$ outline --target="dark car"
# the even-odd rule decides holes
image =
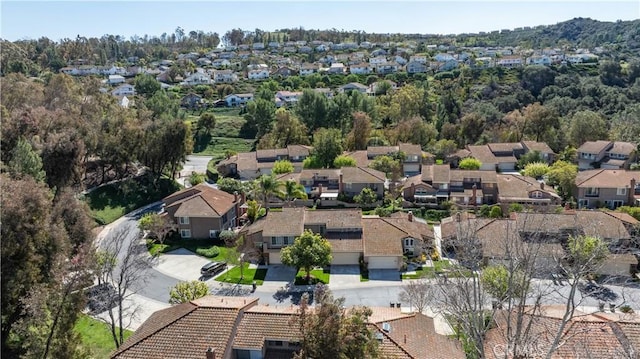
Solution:
[[[212,262],[205,264],[201,269],[201,275],[204,276],[212,276],[217,274],[223,271],[227,268],[227,263],[225,262]]]

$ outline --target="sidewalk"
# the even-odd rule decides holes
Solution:
[[[123,302],[124,312],[123,310],[124,325],[125,329],[133,331],[137,330],[141,325],[146,320],[156,311],[170,307],[170,304],[161,302],[136,294],[130,294]],[[108,311],[106,311],[93,316],[105,321],[109,322],[109,316]],[[117,307],[113,309],[116,317],[117,315]]]

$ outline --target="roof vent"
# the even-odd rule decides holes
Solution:
[[[387,333],[389,333],[391,330],[391,326],[388,322],[384,322],[383,324],[382,322],[382,329]]]
[[[380,332],[376,332],[375,335],[376,340],[379,340],[377,341],[382,342],[384,337],[382,333]]]

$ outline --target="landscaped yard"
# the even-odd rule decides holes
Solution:
[[[160,255],[181,248],[187,249],[194,253],[207,258],[213,261],[226,261],[228,248],[224,246],[224,243],[218,240],[206,239],[192,239],[188,240],[178,239],[166,239],[163,244],[157,243],[150,241],[147,242],[147,247],[151,255]],[[213,249],[214,246],[218,249]]]
[[[321,283],[325,284],[329,284],[330,275],[330,271],[321,269],[314,269],[310,272],[311,276],[310,280],[311,281],[307,282],[306,277],[306,272],[301,268],[296,275],[294,283],[296,285],[304,285]]]
[[[131,179],[115,183],[98,188],[86,195],[85,199],[91,209],[92,215],[97,222],[102,225],[111,223],[125,214],[145,205],[159,200],[180,189],[179,184],[167,178],[160,178],[157,186],[153,186],[152,182],[148,176],[136,179]]]
[[[433,261],[433,267],[419,267],[415,270],[415,274],[410,274],[402,273],[402,279],[408,279],[431,278],[435,278],[437,274],[442,273],[447,271],[452,267],[451,263],[447,260],[441,260],[437,261]]]
[[[79,319],[74,329],[81,336],[82,340],[83,346],[91,349],[94,358],[108,358],[110,353],[115,349],[115,347],[110,328],[106,323],[83,314]],[[129,337],[134,332],[130,331],[125,331],[125,339]]]
[[[249,268],[249,263],[244,263],[243,276],[241,279],[240,267],[238,266],[235,267],[223,274],[219,275],[216,279],[216,281],[238,284],[251,284],[255,281],[257,285],[262,285],[266,276],[267,270],[266,268]]]

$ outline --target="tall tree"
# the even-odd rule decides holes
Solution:
[[[365,150],[367,146],[372,127],[371,120],[367,114],[362,112],[353,112],[353,126],[351,132],[347,135],[346,144],[347,149],[352,150]]]
[[[334,161],[343,151],[341,131],[337,129],[332,129],[320,128],[313,134],[314,146],[313,155],[323,167],[327,168],[332,167]]]
[[[283,264],[305,270],[307,282],[309,281],[311,274],[311,270],[316,266],[321,267],[329,265],[332,259],[331,252],[331,246],[327,239],[323,238],[320,234],[314,234],[311,230],[306,230],[303,234],[295,239],[293,244],[282,249],[281,254]]]
[[[272,100],[268,101],[260,98],[253,101],[249,102],[247,106],[247,111],[245,115],[246,123],[245,128],[242,132],[248,137],[252,136],[257,139],[259,139],[271,131],[273,124],[276,108]]]
[[[546,136],[549,132],[551,128],[559,128],[559,119],[555,111],[538,103],[534,103],[524,108],[523,115],[526,122],[525,133],[532,136],[537,141],[546,141]]]
[[[256,180],[256,190],[257,194],[261,199],[263,205],[268,213],[269,207],[269,199],[273,196],[282,197],[281,186],[281,182],[276,179],[274,175],[263,175]]]
[[[604,118],[596,112],[587,110],[585,111],[576,112],[572,117],[569,132],[569,136],[572,146],[579,147],[587,141],[606,140],[608,137],[607,124]]]
[[[281,148],[285,148],[289,145],[295,144],[308,145],[309,143],[309,138],[306,126],[291,113],[291,112],[284,108],[280,108],[275,113],[275,123],[272,130],[261,138],[257,147],[260,149]]]
[[[295,108],[295,113],[311,132],[321,127],[327,127],[328,123],[327,117],[329,113],[329,102],[325,95],[307,88],[300,97]]]
[[[8,168],[9,172],[13,178],[21,178],[24,176],[30,176],[40,183],[45,180],[45,173],[42,168],[42,161],[40,157],[33,149],[33,148],[29,142],[21,138],[12,152],[12,156],[11,160],[8,164]]]

